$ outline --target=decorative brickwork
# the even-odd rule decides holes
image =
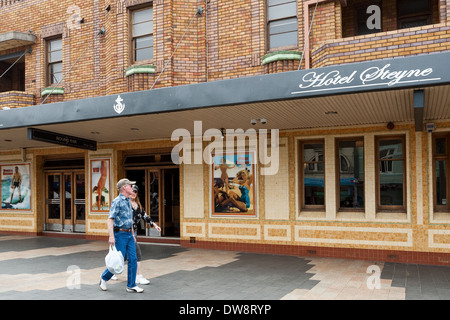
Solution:
[[[152,89],[151,88],[156,78],[155,77],[154,73],[134,73],[128,76],[127,77],[127,90],[130,92]]]
[[[450,50],[450,23],[444,23],[442,24],[412,28],[409,29],[377,33],[376,35],[369,35],[352,37],[343,39],[329,40],[324,42],[313,51],[312,58],[314,67],[321,67],[325,66],[387,58],[444,51]]]
[[[294,51],[276,51],[263,56],[262,61],[262,65],[264,66],[264,70],[266,74],[271,73],[276,73],[280,72],[293,71],[298,69],[299,60],[301,59],[301,53]]]
[[[0,0],[0,7],[2,7],[18,3],[26,1],[24,0]]]
[[[34,105],[35,103],[35,96],[31,94],[27,94],[21,91],[10,91],[6,92],[0,93],[0,109],[3,107],[16,108]]]

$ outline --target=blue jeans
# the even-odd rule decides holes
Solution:
[[[126,257],[128,263],[127,274],[127,287],[132,288],[136,286],[135,282],[136,278],[137,266],[136,245],[134,239],[133,234],[130,232],[119,231],[114,233],[115,239],[115,245],[116,249],[120,251],[124,257]],[[102,279],[106,281],[110,280],[113,275],[110,271],[106,268],[102,275]]]

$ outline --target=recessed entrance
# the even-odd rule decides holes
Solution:
[[[85,232],[85,171],[79,167],[84,167],[84,160],[70,160],[54,161],[46,161],[44,166],[45,186],[45,221],[44,230],[49,231],[74,232]]]
[[[138,226],[138,235],[152,236],[157,237],[161,236],[170,237],[180,237],[180,187],[179,170],[178,166],[170,165],[152,165],[150,166],[142,166],[131,168],[126,168],[126,177],[131,180],[136,182],[139,188],[139,198],[147,213],[151,218],[155,222],[161,227],[161,234],[143,222]],[[125,164],[132,165],[129,157]]]

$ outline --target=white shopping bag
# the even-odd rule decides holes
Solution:
[[[106,255],[105,260],[106,266],[109,271],[114,274],[119,274],[123,272],[124,268],[124,258],[121,252],[117,250],[115,246],[110,246],[109,251],[110,252]]]

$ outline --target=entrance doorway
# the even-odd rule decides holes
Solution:
[[[138,226],[138,235],[180,237],[180,192],[179,167],[170,167],[156,167],[137,169],[126,169],[126,177],[131,180],[135,181],[139,188],[139,198],[147,213],[155,223],[161,227],[161,234],[154,229],[148,227],[142,220],[140,226]]]
[[[73,232],[85,232],[85,176],[84,171],[65,171],[45,173],[45,188],[46,192],[45,207],[46,216],[45,223],[45,230],[50,231]]]

